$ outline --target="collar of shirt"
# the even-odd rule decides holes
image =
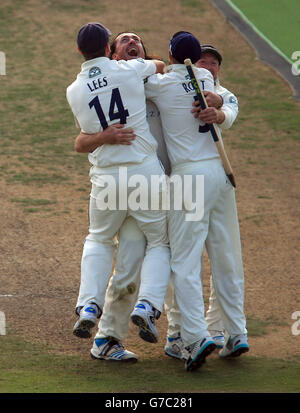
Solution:
[[[174,64],[167,66],[165,70],[166,73],[174,71],[180,71],[185,70],[186,72],[186,66],[183,64]]]
[[[106,57],[100,57],[93,59],[83,62],[81,66],[82,70],[85,70],[102,63],[110,62],[110,59]]]

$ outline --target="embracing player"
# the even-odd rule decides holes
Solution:
[[[133,209],[127,201],[127,209],[101,209],[97,201],[108,176],[113,179],[118,190],[117,199],[121,199],[122,195],[119,183],[120,176],[119,166],[126,168],[128,180],[127,184],[129,197],[133,189],[128,184],[131,177],[142,174],[150,185],[152,175],[164,175],[156,154],[157,144],[150,132],[147,121],[143,80],[150,75],[162,70],[165,65],[162,61],[138,59],[118,62],[110,59],[109,30],[99,23],[89,23],[80,29],[77,40],[78,46],[85,59],[77,78],[67,89],[67,98],[76,120],[84,132],[91,134],[105,130],[117,120],[133,128],[136,136],[131,145],[106,144],[102,145],[89,154],[89,160],[92,165],[90,172],[92,187],[90,198],[89,213],[90,220],[89,233],[84,243],[81,266],[81,282],[77,306],[81,308],[78,329],[83,325],[85,315],[88,322],[101,314],[108,282],[112,267],[114,252],[114,238],[128,215],[135,219],[147,242],[145,255],[141,268],[141,283],[139,291],[139,299],[147,300],[148,311],[155,316],[161,312],[170,276],[170,253],[168,243],[166,211],[148,208],[144,210]],[[95,340],[93,349],[99,353],[117,345],[115,341],[108,343],[100,338]]]

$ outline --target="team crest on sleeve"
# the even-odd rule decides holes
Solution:
[[[144,59],[140,58],[135,59],[141,63],[145,64],[145,63]]]
[[[230,95],[229,102],[230,103],[238,105],[237,104],[237,99],[232,95],[231,97]]]
[[[89,71],[89,78],[92,78],[101,74],[101,71],[99,67],[92,67]]]

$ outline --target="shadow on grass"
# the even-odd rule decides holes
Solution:
[[[186,372],[182,362],[169,358],[141,359],[135,364],[121,364],[114,362],[92,360],[89,355],[81,356],[66,356],[56,353],[51,349],[24,342],[17,338],[2,336],[0,340],[0,392],[5,393],[111,393],[119,392],[150,393],[202,393],[225,392],[231,393],[248,392],[263,393],[274,392],[298,392],[300,388],[299,382],[300,368],[299,360],[294,362],[275,359],[256,358],[246,355],[238,359],[226,360],[220,359],[217,354],[213,354],[201,368],[195,372],[191,373]]]

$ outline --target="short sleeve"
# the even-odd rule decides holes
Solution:
[[[155,74],[145,79],[145,90],[146,98],[150,100],[155,100],[159,93],[159,77],[163,75],[159,74]]]
[[[222,129],[226,129],[230,128],[236,119],[239,109],[238,104],[238,100],[236,96],[226,89],[222,87],[222,90],[217,93],[222,97],[223,101],[223,103],[222,108],[221,108],[225,115],[225,119],[223,123],[219,125]]]
[[[75,125],[77,128],[81,128],[81,127],[76,116],[74,116],[74,119]]]
[[[141,79],[144,79],[151,75],[156,73],[156,67],[155,63],[151,60],[145,60],[141,58],[137,58],[139,59],[134,59],[127,61],[127,64],[135,69],[138,75]]]

